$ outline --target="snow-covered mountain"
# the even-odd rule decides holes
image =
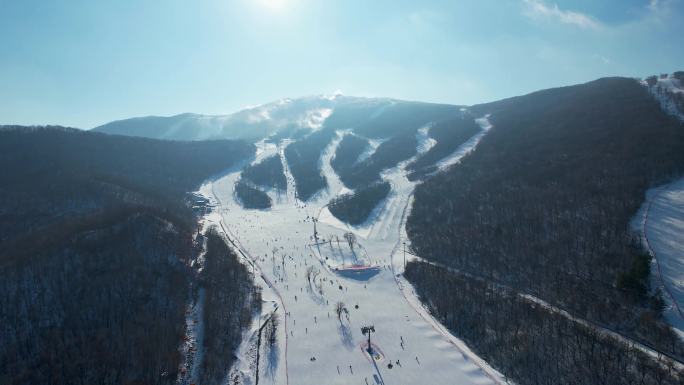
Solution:
[[[643,80],[642,84],[646,86],[651,94],[658,100],[664,110],[669,114],[678,118],[679,120],[684,121],[684,71],[679,71],[672,74],[663,74],[659,76],[651,76]]]
[[[684,141],[682,72],[644,79],[607,78],[468,107],[337,95],[286,99],[220,116],[190,114],[126,119],[96,128],[93,132],[51,127],[0,127],[0,257],[1,289],[0,309],[6,309],[0,349],[0,368],[17,368],[14,383],[45,383],[59,371],[61,382],[116,383],[109,368],[121,368],[142,383],[159,384],[441,384],[682,384],[684,369],[684,256]],[[74,357],[54,369],[52,357]],[[54,346],[51,356],[40,355],[44,346]],[[101,355],[100,351],[136,353]],[[191,140],[152,140],[139,137]],[[211,138],[247,139],[206,141]]]
[[[325,120],[337,109],[344,110],[346,119],[359,114],[370,120],[379,118],[383,115],[396,113],[398,109],[409,108],[417,106],[448,110],[454,114],[457,110],[456,106],[402,101],[385,98],[366,98],[346,96],[335,94],[314,96],[291,99],[287,98],[261,105],[247,108],[231,114],[223,115],[207,115],[187,113],[167,117],[157,116],[137,117],[115,121],[94,128],[93,131],[113,134],[175,140],[239,139],[254,140],[276,135],[282,137],[302,136],[320,128]]]
[[[106,133],[162,139],[188,140],[223,139],[252,139],[276,133],[282,129],[296,127],[312,130],[318,128],[326,117],[330,114],[331,108],[341,104],[349,102],[353,99],[339,95],[300,98],[296,99],[282,99],[274,102],[247,108],[231,114],[221,115],[207,115],[188,113],[167,117],[156,116],[138,117],[110,122],[92,130]]]

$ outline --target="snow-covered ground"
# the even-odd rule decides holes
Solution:
[[[407,179],[403,168],[409,160],[381,175],[393,185],[391,194],[366,227],[351,228],[325,215],[324,207],[330,198],[345,190],[328,164],[341,137],[341,133],[322,154],[322,169],[331,186],[309,203],[296,201],[289,190],[286,199],[277,200],[269,211],[245,210],[233,198],[233,186],[240,172],[235,170],[202,186],[200,192],[217,205],[217,209],[206,217],[206,221],[217,224],[254,265],[258,284],[264,288],[264,299],[270,303],[265,310],[278,313],[281,321],[278,337],[278,348],[268,376],[260,370],[260,383],[304,385],[311,384],[483,384],[505,383],[502,376],[480,359],[433,318],[420,303],[409,283],[400,276],[403,267],[401,251],[405,237],[405,220],[415,184]],[[350,230],[355,233],[358,243],[356,251],[365,263],[376,266],[377,274],[345,276],[335,271],[325,258],[346,258],[352,254],[343,237]],[[253,383],[248,373],[254,344],[249,342],[259,322],[255,326],[249,331],[238,353],[242,359],[232,371],[243,373],[243,383]],[[361,332],[361,327],[373,325],[372,343],[377,354],[374,360],[364,351],[366,338]],[[337,302],[343,302],[349,313],[349,319],[338,319],[335,309]],[[340,245],[318,242],[314,237],[314,218],[318,218],[316,225],[318,240],[341,239]],[[419,131],[419,150],[424,151],[429,147],[427,135]],[[255,162],[279,150],[264,147],[256,157]],[[310,268],[318,273],[312,283],[308,281],[306,272]],[[287,171],[288,189],[294,189],[294,181]]]
[[[672,183],[652,189],[647,192],[647,199],[632,223],[634,230],[641,234],[643,243],[654,257],[652,269],[654,276],[654,284],[663,289],[663,296],[667,304],[664,316],[683,339],[684,337],[684,178]]]
[[[203,344],[204,332],[203,311],[205,300],[205,289],[194,284],[190,290],[188,303],[185,310],[185,331],[180,350],[182,358],[176,383],[182,385],[197,383],[199,377],[201,365],[204,353]],[[195,242],[202,242],[202,251],[190,263],[189,267],[196,272],[200,272],[204,264],[204,258],[206,251],[206,238],[198,234],[195,238]]]
[[[655,277],[654,283],[662,289],[667,306],[664,313],[665,317],[679,335],[684,339],[684,178],[672,183],[649,190],[645,202],[632,222],[633,229],[641,234],[642,242],[654,258],[653,262],[652,271]],[[684,112],[677,105],[673,97],[684,95],[684,84],[672,75],[658,77],[654,85],[649,86],[645,79],[642,83],[660,104],[664,111],[684,122]]]
[[[467,142],[462,145],[453,153],[437,162],[437,167],[440,172],[455,164],[459,163],[462,158],[474,149],[484,135],[490,130],[492,126],[488,119],[490,115],[476,119],[476,121],[482,130],[470,138]]]
[[[191,302],[187,305],[185,314],[186,324],[186,330],[183,344],[181,347],[181,353],[183,358],[179,372],[180,372],[177,383],[180,384],[187,384],[196,383],[199,377],[199,371],[203,356],[203,350],[202,343],[204,336],[204,324],[202,320],[204,301],[204,289],[199,287],[196,297],[193,296]]]
[[[667,77],[659,77],[653,86],[649,86],[645,79],[642,83],[660,104],[662,109],[667,113],[678,118],[680,121],[684,121],[684,112],[678,108],[676,102],[673,100],[672,95],[677,94],[679,95],[684,94],[684,84],[672,75],[668,75]]]

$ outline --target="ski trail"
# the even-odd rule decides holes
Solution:
[[[481,131],[476,134],[463,144],[456,149],[453,153],[440,160],[436,164],[438,170],[428,175],[431,175],[445,170],[449,167],[460,162],[464,156],[473,151],[482,138],[492,127],[492,126],[488,119],[490,115],[489,114],[484,117],[476,119],[477,124],[481,127]]]
[[[189,295],[189,302],[185,310],[185,331],[183,343],[180,350],[182,357],[179,369],[179,374],[176,383],[180,385],[185,385],[198,382],[204,351],[204,327],[203,312],[205,300],[205,289],[194,281],[191,284]],[[194,237],[195,242],[202,241],[202,248],[199,254],[190,263],[189,267],[193,273],[199,273],[202,269],[206,252],[206,228],[202,234]]]
[[[187,306],[186,311],[185,324],[186,332],[183,346],[181,350],[183,357],[183,361],[180,368],[177,383],[183,385],[195,383],[199,380],[199,371],[201,366],[203,354],[204,322],[203,323],[204,288],[199,288],[196,297],[192,295],[192,303]]]
[[[345,135],[349,134],[349,130],[345,131],[337,131],[336,135],[328,146],[324,150],[321,155],[319,164],[322,172],[326,179],[328,185],[325,191],[320,193],[316,200],[318,204],[325,203],[321,201],[327,202],[332,198],[336,196],[346,188],[339,177],[333,169],[331,165],[331,161],[335,154],[340,143]]]
[[[236,212],[245,211],[233,198],[232,187],[240,174],[241,170],[235,170],[214,181],[210,181],[201,186],[198,193],[208,199],[218,209],[205,215],[203,219],[206,229],[215,224],[227,241],[228,245],[232,248],[253,274],[256,283],[262,290],[262,302],[272,304],[271,308],[262,305],[262,313],[253,318],[251,327],[243,335],[243,339],[236,353],[237,360],[227,373],[226,384],[233,384],[234,376],[241,378],[241,384],[251,384],[252,371],[250,362],[244,358],[249,356],[249,351],[254,347],[250,341],[254,331],[255,323],[267,313],[271,313],[281,309],[281,325],[277,340],[278,345],[284,350],[282,354],[284,365],[272,378],[272,384],[284,384],[289,385],[288,361],[287,312],[281,293],[264,272],[258,261],[241,243],[238,237],[225,223],[226,215],[232,215]],[[217,187],[222,193],[216,192]]]
[[[649,190],[646,195],[646,200],[632,222],[632,229],[640,235],[644,246],[652,257],[656,268],[651,270],[657,276],[658,286],[662,288],[667,307],[664,312],[664,316],[668,322],[679,335],[684,339],[684,212],[684,177],[674,182]]]
[[[680,109],[672,96],[674,94],[680,94],[684,93],[684,85],[679,79],[675,79],[673,75],[669,75],[664,78],[659,77],[653,86],[649,86],[646,81],[642,81],[641,84],[648,89],[651,94],[659,103],[664,112],[675,117],[684,123],[684,111],[680,110]]]
[[[394,167],[381,173],[382,180],[389,182],[392,186],[391,193],[385,201],[385,206],[381,215],[372,225],[367,238],[387,239],[389,234],[398,226],[403,209],[407,202],[406,198],[412,192],[415,187],[416,183],[409,181],[405,170],[406,166],[413,162],[429,150],[436,144],[435,140],[429,137],[428,133],[432,124],[429,124],[417,130],[416,137],[417,141],[416,154],[410,158],[401,162]]]
[[[405,174],[406,182],[411,183],[411,190],[405,198],[405,202],[399,214],[399,224],[395,229],[399,234],[390,254],[390,264],[395,282],[404,299],[420,317],[424,320],[449,343],[458,349],[464,357],[468,357],[478,368],[484,374],[495,383],[500,384],[508,383],[503,375],[478,356],[460,339],[453,334],[430,314],[429,310],[423,305],[411,284],[403,277],[405,254],[400,263],[395,256],[402,247],[410,247],[410,241],[406,232],[406,222],[411,210],[413,199],[413,193],[416,183],[408,181]],[[492,126],[488,120],[489,115],[475,120],[483,129],[463,144],[451,155],[447,157],[450,165],[457,164],[464,156],[473,151],[479,142]],[[425,151],[429,150],[429,146]]]
[[[326,261],[326,257],[350,259],[350,247],[342,237],[348,229],[322,222],[316,222],[319,239],[341,239],[340,244],[314,244],[312,213],[324,213],[326,201],[318,198],[304,205],[279,203],[270,210],[245,210],[232,199],[232,187],[240,173],[228,173],[200,188],[218,206],[211,219],[218,224],[236,249],[255,270],[257,283],[264,288],[265,299],[271,299],[277,303],[284,321],[278,339],[281,363],[268,381],[260,370],[260,380],[283,384],[292,379],[292,383],[303,385],[326,383],[330,385],[423,383],[446,384],[493,384],[498,383],[478,363],[455,345],[434,321],[403,296],[392,269],[401,238],[414,185],[405,178],[407,161],[383,173],[382,177],[392,184],[392,196],[377,213],[377,219],[370,224],[368,238],[358,237],[357,257],[376,263],[372,275],[346,275],[336,269],[339,261]],[[381,354],[372,359],[361,347],[367,340],[360,332],[361,326],[374,325],[373,344]],[[328,167],[331,154],[337,146],[334,142],[324,151],[322,169],[334,189],[336,178]],[[335,305],[342,302],[350,315],[342,326],[335,315]],[[428,149],[427,130],[418,131],[420,151]],[[308,270],[316,271],[313,291],[306,277]],[[245,341],[238,353],[248,352],[250,344]],[[259,364],[269,364],[265,357]]]
[[[279,145],[278,151],[283,167],[287,182],[286,201],[281,203],[288,204],[297,204],[295,179],[291,173],[285,155],[285,149],[292,141],[288,139],[284,139]]]

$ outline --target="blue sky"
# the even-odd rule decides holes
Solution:
[[[170,115],[184,112],[225,113],[282,98],[341,91],[347,95],[374,96],[463,104],[490,101],[550,87],[584,82],[603,76],[639,76],[684,69],[684,0],[475,0],[471,1],[337,0],[97,0],[0,0],[0,123],[23,124],[58,124],[88,128],[116,119],[146,115]]]

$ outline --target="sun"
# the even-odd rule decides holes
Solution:
[[[282,9],[286,6],[288,1],[286,0],[257,0],[258,3],[265,8],[276,11]]]

